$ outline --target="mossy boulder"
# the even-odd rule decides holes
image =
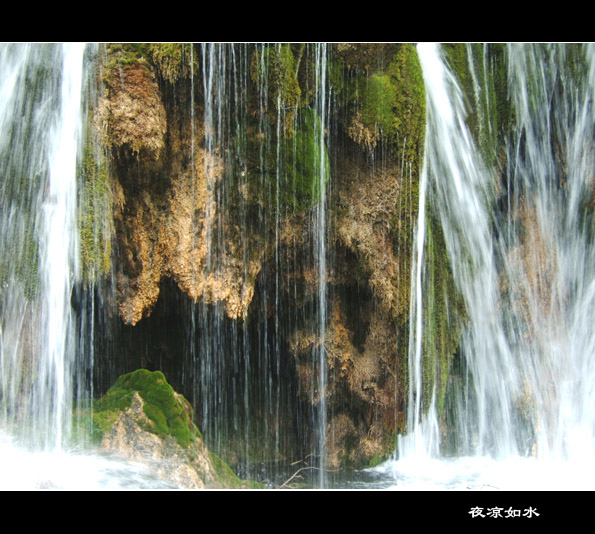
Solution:
[[[92,418],[93,436],[100,444],[100,450],[130,461],[138,462],[148,466],[151,474],[179,487],[189,489],[212,488],[231,488],[254,487],[254,483],[241,481],[224,461],[207,449],[200,432],[193,422],[193,410],[189,402],[168,384],[162,372],[139,369],[120,377],[106,395],[95,401]]]
[[[193,422],[193,410],[189,402],[181,395],[175,392],[167,382],[162,372],[139,369],[120,377],[106,395],[96,402],[94,408],[94,422],[103,433],[107,431],[121,412],[131,405],[133,395],[136,391],[144,401],[143,410],[150,422],[144,429],[161,437],[172,436],[181,446],[186,447],[197,439],[201,437],[199,430]]]

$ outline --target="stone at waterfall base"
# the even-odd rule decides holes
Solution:
[[[220,483],[208,450],[202,441],[193,443],[186,449],[182,448],[173,437],[162,438],[144,429],[148,419],[143,410],[144,401],[136,391],[130,407],[120,414],[108,433],[104,435],[101,445],[101,450],[123,459],[147,465],[154,476],[178,487],[190,489],[201,489],[213,487],[223,487]]]
[[[152,372],[142,369],[122,376],[103,398],[96,401],[93,417],[96,428],[100,428],[101,436],[100,450],[119,458],[146,466],[151,476],[162,480],[168,485],[183,489],[240,488],[246,486],[218,456],[209,451],[192,420],[193,410],[188,401],[172,389],[161,372]]]

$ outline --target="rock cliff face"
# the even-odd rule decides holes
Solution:
[[[314,376],[320,371],[314,355],[323,342],[329,381],[324,391],[328,411],[325,448],[328,466],[368,465],[393,451],[396,434],[404,430],[405,402],[408,384],[406,363],[413,231],[418,209],[417,187],[423,154],[425,105],[421,74],[414,47],[406,44],[336,44],[323,49],[313,45],[223,45],[216,47],[175,44],[107,45],[100,77],[102,87],[92,121],[109,169],[109,194],[113,218],[111,268],[119,317],[132,339],[157,307],[160,311],[152,332],[153,347],[143,348],[130,341],[128,361],[162,367],[165,358],[172,381],[198,393],[184,392],[200,403],[208,389],[203,378],[183,379],[184,369],[201,367],[187,359],[207,359],[203,340],[174,341],[166,327],[159,337],[159,322],[182,312],[167,307],[173,291],[185,295],[198,311],[185,317],[188,325],[206,313],[216,314],[221,347],[231,347],[234,369],[269,369],[269,377],[246,378],[243,393],[230,389],[217,394],[238,400],[271,382],[283,408],[263,412],[278,418],[281,411],[295,412],[301,402],[315,412],[321,400]],[[319,175],[326,176],[325,237],[327,268],[324,277],[328,297],[324,335],[321,339],[315,304],[321,281],[314,248],[316,240],[315,211],[321,197]],[[299,415],[299,424],[308,427],[285,441],[309,441],[317,424]],[[155,345],[175,346],[174,354],[156,354]],[[277,445],[275,459],[292,453]],[[287,400],[283,379],[297,398]],[[194,329],[212,337],[214,330]],[[286,432],[275,422],[276,434]]]

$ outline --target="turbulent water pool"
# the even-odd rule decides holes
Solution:
[[[450,459],[410,459],[399,461],[389,461],[376,468],[365,471],[362,479],[352,482],[349,487],[355,489],[379,488],[397,490],[418,490],[435,491],[439,490],[530,491],[582,491],[595,489],[595,464],[555,460],[539,460],[535,458],[511,458],[503,460],[495,460],[488,457],[462,457]]]
[[[328,474],[328,489],[336,490],[444,491],[595,491],[595,465],[593,461],[576,462],[530,458],[512,458],[498,461],[487,457],[461,457],[449,459],[411,458],[400,460],[390,460],[374,468],[357,471],[341,471]],[[39,490],[93,491],[146,490],[177,490],[176,486],[151,475],[145,466],[137,463],[122,461],[109,456],[74,451],[52,452],[36,452],[19,447],[9,435],[0,432],[0,490],[22,491]],[[308,472],[303,472],[304,476],[295,478],[296,485],[288,485],[287,489],[309,489]]]
[[[125,462],[106,456],[69,451],[59,452],[44,452],[28,450],[17,446],[13,439],[6,434],[0,433],[0,490],[20,491],[43,490],[64,490],[68,491],[166,489],[174,489],[175,487],[151,476],[144,465],[129,462]]]

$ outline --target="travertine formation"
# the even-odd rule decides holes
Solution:
[[[110,46],[103,75],[104,93],[100,99],[94,123],[101,124],[110,162],[115,237],[113,268],[119,317],[130,326],[151,315],[165,279],[172,280],[184,294],[205,305],[215,305],[233,321],[254,323],[250,310],[258,290],[291,307],[295,317],[305,316],[318,289],[318,270],[314,263],[313,205],[319,197],[315,173],[318,146],[314,110],[315,54],[303,45],[247,49],[249,73],[230,71],[247,85],[219,97],[230,121],[215,131],[205,122],[205,85],[198,62],[189,70],[190,53],[179,47],[180,75],[174,77],[175,63],[170,49]],[[329,409],[327,443],[329,465],[360,465],[389,454],[404,423],[403,402],[407,386],[405,355],[409,300],[411,242],[417,209],[417,186],[423,142],[423,92],[419,96],[420,75],[415,66],[415,51],[408,45],[338,45],[330,50],[328,90],[343,95],[328,114],[333,133],[326,129],[329,172],[326,212],[328,261],[325,279],[329,289],[328,321],[324,340],[330,377],[326,393]],[[310,318],[287,324],[288,309],[271,310],[276,302],[268,301],[264,308],[282,322],[284,340],[295,359],[295,372],[303,398],[316,404],[320,401],[314,389],[316,366],[308,356],[322,343]],[[407,104],[412,126],[409,132],[406,120],[393,121],[389,118],[414,96],[419,102]],[[232,97],[246,108],[227,110]],[[349,299],[354,292],[362,297],[356,302]]]

